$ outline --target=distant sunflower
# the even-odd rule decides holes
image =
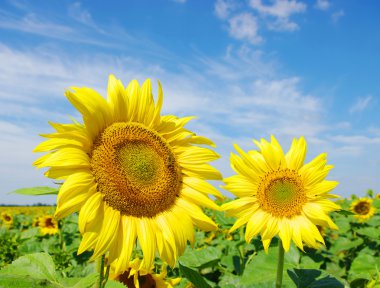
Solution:
[[[380,199],[380,193],[378,193],[377,195],[376,193],[375,199]]]
[[[230,231],[231,232],[247,223],[245,235],[246,242],[250,242],[253,237],[260,234],[266,252],[273,237],[278,234],[281,239],[285,251],[289,250],[291,239],[303,251],[303,242],[310,247],[318,248],[324,241],[316,225],[338,229],[328,215],[329,212],[341,209],[338,205],[327,199],[338,196],[328,193],[337,186],[338,182],[324,180],[332,166],[326,164],[326,154],[321,154],[309,163],[304,165],[307,147],[306,142],[303,137],[294,140],[289,151],[284,155],[282,148],[273,135],[270,143],[263,139],[259,142],[254,140],[261,152],[253,150],[246,153],[236,145],[234,146],[241,156],[231,153],[231,166],[238,174],[223,180],[226,184],[225,188],[241,198],[223,205],[222,209],[227,211],[227,216],[234,216],[238,218]]]
[[[40,227],[40,231],[42,235],[53,235],[58,233],[59,232],[58,223],[54,218],[52,215],[45,215],[47,216],[42,216],[38,218],[39,219],[35,221],[34,225]]]
[[[10,214],[6,212],[2,212],[1,215],[1,219],[4,224],[9,227],[10,226],[13,224],[13,216]]]
[[[376,210],[374,206],[372,205],[373,201],[372,199],[368,198],[361,198],[352,202],[351,207],[350,207],[352,212],[355,213],[355,217],[361,222],[363,222],[367,220],[373,216]]]
[[[143,253],[146,267],[151,267],[157,250],[163,260],[173,267],[178,256],[184,252],[187,242],[194,243],[194,225],[206,231],[216,229],[216,224],[204,214],[199,205],[215,209],[220,208],[208,197],[208,193],[221,198],[220,192],[204,180],[221,180],[221,174],[206,162],[219,158],[218,154],[207,148],[194,145],[195,144],[214,146],[213,142],[184,128],[184,126],[192,117],[178,118],[172,115],[160,116],[163,99],[162,87],[158,82],[158,99],[155,106],[150,79],[146,80],[141,88],[135,79],[125,88],[112,74],[109,79],[107,100],[90,88],[72,88],[74,92],[67,91],[66,96],[83,116],[84,125],[75,122],[71,124],[50,124],[56,129],[56,133],[41,135],[49,139],[36,147],[34,151],[39,152],[51,151],[33,163],[39,168],[51,167],[45,175],[52,178],[65,180],[58,195],[56,217],[61,218],[79,210],[79,229],[83,236],[78,253],[94,248],[93,260],[109,251],[109,261],[115,263],[116,274],[126,270],[134,246],[137,238]]]
[[[162,265],[160,274],[153,273],[152,269],[146,269],[142,263],[141,259],[136,258],[128,264],[128,268],[124,273],[117,275],[113,275],[111,271],[110,278],[118,281],[124,284],[129,288],[153,288],[151,287],[160,288],[171,288],[175,286],[180,282],[181,278],[166,278],[167,276],[166,266]]]

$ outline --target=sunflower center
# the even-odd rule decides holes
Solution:
[[[268,173],[261,179],[256,196],[261,205],[262,209],[278,217],[290,217],[300,214],[302,207],[307,200],[302,181],[299,175],[294,170],[285,169],[284,170],[274,171]]]
[[[148,274],[146,275],[138,275],[138,279],[139,285],[140,288],[155,288],[156,286],[156,282],[152,276],[153,275]],[[136,286],[134,284],[134,277],[129,275],[130,271],[131,270],[128,270],[122,274],[118,276],[118,281],[124,284],[129,288],[136,288]]]
[[[45,227],[51,228],[55,228],[55,223],[54,223],[52,218],[46,218],[45,223]]]
[[[5,215],[4,218],[4,220],[8,222],[11,221],[11,217],[9,215]]]
[[[359,202],[354,208],[355,213],[361,215],[366,215],[368,214],[370,210],[371,204],[367,202]]]
[[[139,123],[114,123],[105,130],[95,142],[91,157],[91,166],[99,191],[103,194],[103,198],[106,203],[123,214],[139,217],[152,217],[172,207],[181,190],[182,178],[180,170],[174,155],[167,143],[159,134]]]

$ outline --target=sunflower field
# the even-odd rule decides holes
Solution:
[[[79,256],[77,252],[81,239],[77,224],[79,215],[73,214],[57,223],[52,216],[55,210],[52,206],[7,207],[3,205],[0,209],[1,218],[0,235],[0,287],[95,287],[99,277],[95,261],[89,262],[92,252],[88,251]],[[293,244],[285,255],[283,287],[380,287],[380,240],[379,236],[380,216],[380,199],[371,193],[364,198],[338,200],[345,213],[335,213],[331,216],[340,230],[322,230],[326,246],[321,245],[319,249],[306,248],[303,252]],[[173,269],[166,267],[165,287],[169,287],[169,279],[174,287],[273,287],[276,276],[278,241],[274,240],[266,254],[259,237],[254,238],[248,245],[244,239],[244,226],[229,234],[229,230],[237,219],[225,216],[223,212],[207,210],[207,214],[218,224],[218,229],[211,232],[196,231],[196,240],[193,248],[189,245]],[[162,270],[162,262],[156,257],[153,271],[157,274]],[[109,280],[105,287],[126,287],[114,280]],[[149,285],[149,277],[144,283],[143,274],[140,278],[140,287],[161,287]],[[136,254],[143,254],[137,246]],[[125,285],[133,288],[133,282]]]
[[[174,115],[161,115],[163,91],[159,81],[157,100],[153,97],[151,81],[147,79],[141,86],[134,79],[125,87],[115,76],[110,75],[106,99],[92,89],[73,87],[64,94],[82,116],[83,122],[61,123],[50,123],[55,132],[40,135],[46,139],[35,147],[34,152],[45,153],[32,164],[58,184],[58,188],[40,187],[18,189],[14,193],[30,195],[57,194],[56,207],[2,207],[1,214],[0,247],[0,287],[94,287],[98,288],[127,287],[131,288],[210,287],[380,287],[379,195],[370,190],[365,198],[352,197],[347,201],[332,192],[339,182],[327,179],[329,172],[334,166],[328,163],[326,152],[306,163],[307,145],[305,137],[294,138],[288,151],[284,150],[273,134],[267,139],[253,140],[256,149],[245,151],[235,143],[236,154],[231,152],[230,164],[235,174],[225,179],[215,166],[208,164],[221,156],[213,150],[216,145],[213,141],[188,130],[185,126],[193,117],[178,117]],[[234,194],[236,199],[227,199],[211,180],[223,181],[221,188]]]

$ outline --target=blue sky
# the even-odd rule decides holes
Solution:
[[[53,182],[30,164],[39,156],[31,152],[41,139],[37,134],[52,131],[46,121],[68,122],[70,116],[80,116],[68,102],[62,93],[71,86],[89,86],[106,95],[108,76],[112,72],[126,84],[131,80],[160,79],[164,90],[164,113],[173,113],[180,116],[196,115],[197,119],[189,123],[189,128],[214,140],[222,157],[214,163],[226,177],[234,174],[229,166],[229,156],[235,142],[245,149],[255,149],[251,139],[268,138],[273,133],[287,151],[293,137],[305,136],[308,143],[308,161],[323,151],[328,153],[329,163],[335,165],[328,179],[341,181],[335,192],[345,197],[352,194],[363,195],[370,187],[380,194],[380,118],[379,114],[380,102],[380,22],[378,1],[330,0],[307,1],[297,0],[258,0],[236,1],[232,0],[202,1],[197,0],[157,1],[17,1],[0,1],[0,159],[1,202],[9,204],[41,202],[55,202],[53,197],[32,198],[6,194],[16,188],[46,185],[52,186]]]

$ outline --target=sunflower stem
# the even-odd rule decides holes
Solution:
[[[98,282],[96,288],[101,288],[103,287],[104,273],[104,266],[105,256],[104,254],[97,260],[98,262],[98,269],[99,277]]]
[[[103,282],[103,286],[104,288],[108,280],[110,268],[110,265],[107,265],[106,270],[106,271]]]
[[[278,261],[277,268],[276,288],[281,288],[282,286],[283,271],[284,265],[284,250],[281,239],[280,241],[279,239]]]

